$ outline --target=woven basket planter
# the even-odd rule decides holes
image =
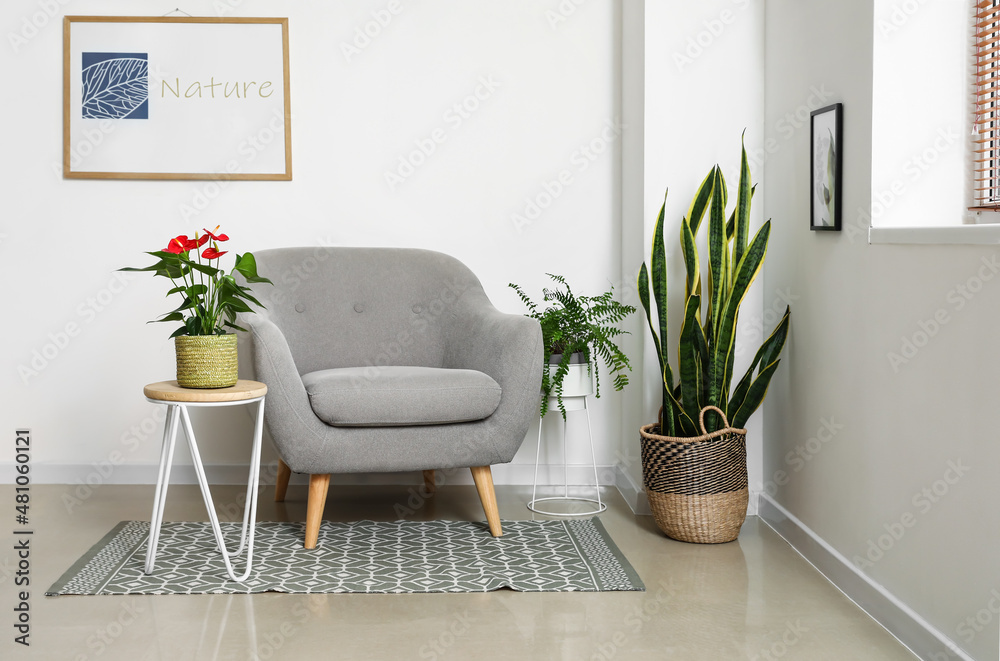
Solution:
[[[698,420],[704,435],[696,437],[670,437],[658,435],[659,424],[646,425],[640,429],[644,485],[657,526],[667,536],[681,541],[699,543],[721,543],[735,540],[745,519],[748,500],[745,436],[746,429],[731,428],[724,414],[717,407],[709,406],[702,410]],[[723,417],[725,428],[708,434],[704,429],[704,415],[706,410],[713,410]]]
[[[238,378],[237,338],[235,334],[201,336],[179,336],[175,338],[176,366],[177,379],[179,386],[187,388],[220,388],[234,386]]]

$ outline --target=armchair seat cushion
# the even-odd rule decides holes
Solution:
[[[404,426],[447,424],[480,420],[488,417],[498,408],[502,389],[495,380],[483,372],[466,369],[448,369],[413,366],[369,366],[319,370],[301,375],[312,408],[317,417],[328,425],[347,427]]]

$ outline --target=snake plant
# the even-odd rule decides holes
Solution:
[[[674,378],[668,355],[667,261],[663,233],[665,202],[656,221],[649,267],[643,262],[638,277],[638,293],[648,321],[661,371],[662,397],[660,433],[669,436],[700,436],[699,413],[705,406],[715,406],[724,412],[733,427],[742,428],[750,416],[762,403],[770,381],[780,362],[778,358],[787,337],[790,315],[788,308],[770,336],[762,343],[749,368],[733,389],[732,384],[735,355],[736,331],[741,302],[763,266],[771,226],[768,220],[751,239],[749,235],[750,205],[753,191],[746,151],[743,147],[735,209],[726,217],[727,187],[720,166],[713,167],[698,188],[680,228],[680,244],[686,268],[685,300],[678,349],[678,383]],[[703,292],[696,237],[707,212],[708,256],[707,282]],[[718,414],[710,413],[705,418],[706,431],[712,432],[724,427]],[[650,304],[650,281],[657,312],[654,318]]]

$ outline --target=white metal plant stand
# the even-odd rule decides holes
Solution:
[[[263,425],[264,401],[267,389],[264,384],[254,381],[240,380],[233,387],[214,389],[191,389],[179,387],[176,381],[151,384],[143,389],[148,401],[168,406],[149,536],[144,573],[151,574],[153,570],[172,464],[178,425],[182,421],[201,490],[218,547],[222,554],[229,577],[236,582],[243,582],[250,574],[252,562],[259,478],[260,455]],[[239,546],[234,552],[227,551],[188,412],[188,407],[216,407],[251,404],[257,403],[256,419],[246,500]],[[246,546],[246,568],[242,575],[237,576],[230,560],[241,555]]]
[[[567,442],[566,437],[566,423],[564,423],[562,440],[563,450],[564,482],[563,495],[539,498],[536,495],[543,419],[540,420],[532,494],[532,498],[527,505],[528,509],[537,513],[554,516],[592,516],[606,510],[607,506],[601,499],[590,416],[587,401],[588,393],[591,392],[589,366],[573,364],[564,384],[563,402],[566,412],[584,410],[586,414],[594,478],[594,488],[595,498],[589,498],[569,495]],[[572,513],[552,511],[538,504],[547,502],[573,502],[586,504],[586,510]],[[579,389],[567,388],[570,380],[578,380],[581,385]],[[557,410],[556,398],[550,398],[550,411]],[[567,392],[582,394],[564,394]],[[572,369],[577,368],[578,374]]]

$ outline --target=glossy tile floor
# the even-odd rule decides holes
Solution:
[[[0,533],[0,659],[171,661],[193,659],[538,659],[542,660],[675,659],[681,661],[773,660],[914,660],[914,656],[831,585],[759,519],[749,518],[736,543],[712,546],[686,544],[667,539],[657,531],[651,517],[635,517],[615,490],[605,490],[611,507],[600,518],[647,586],[645,593],[516,593],[401,595],[249,595],[79,596],[45,597],[41,594],[82,554],[120,520],[150,518],[153,486],[101,486],[82,502],[73,500],[76,487],[32,486],[30,580],[31,647],[13,644],[16,557],[13,550],[12,519]],[[325,517],[340,520],[394,520],[394,506],[411,499],[410,487],[331,487]],[[473,486],[445,486],[433,500],[419,507],[413,518],[483,519]],[[274,504],[272,487],[262,488],[258,520],[303,520],[305,511],[305,486],[291,486],[287,503]],[[198,487],[173,485],[170,489],[165,517],[169,520],[207,520]],[[504,519],[530,518],[528,487],[498,487],[501,514]],[[217,486],[212,490],[224,518],[233,519],[240,487]],[[13,487],[1,486],[0,503],[14,503]]]

